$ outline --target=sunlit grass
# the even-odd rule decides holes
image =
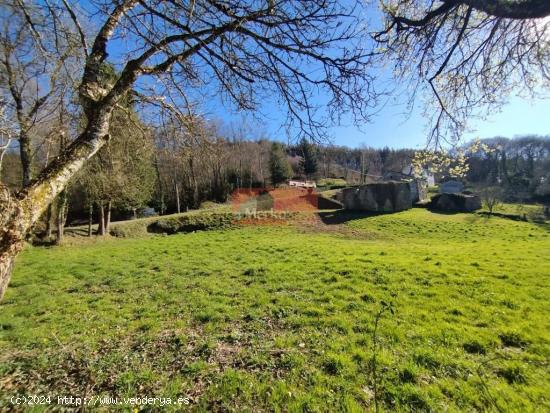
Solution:
[[[194,410],[275,411],[358,411],[374,409],[373,340],[374,319],[383,301],[394,303],[396,314],[384,313],[379,324],[377,362],[379,407],[386,410],[479,410],[526,411],[550,409],[548,363],[550,355],[549,286],[550,235],[547,226],[465,214],[443,215],[417,209],[401,213],[365,218],[341,215],[336,225],[256,227],[134,239],[116,239],[85,245],[48,248],[27,248],[18,261],[11,285],[0,307],[0,409],[14,393],[64,395],[102,394],[123,396],[192,397]]]

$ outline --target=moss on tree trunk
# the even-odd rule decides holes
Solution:
[[[24,246],[25,238],[34,225],[52,202],[65,188],[69,181],[82,166],[86,160],[93,156],[108,140],[108,131],[112,108],[103,108],[90,119],[86,129],[59,158],[53,162],[29,185],[16,194],[11,194],[8,188],[0,184],[0,300],[1,300],[9,283],[15,258]]]

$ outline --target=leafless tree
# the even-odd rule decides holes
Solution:
[[[312,98],[320,89],[325,90],[330,98],[326,116],[335,118],[345,110],[362,117],[373,102],[372,88],[366,68],[370,55],[363,49],[365,28],[360,19],[361,2],[330,0],[295,1],[183,0],[121,0],[116,2],[94,0],[89,2],[96,21],[101,22],[89,48],[84,34],[79,37],[87,57],[79,89],[80,102],[86,118],[86,125],[76,140],[33,181],[13,197],[4,187],[1,192],[0,228],[0,298],[6,290],[15,257],[22,248],[26,234],[51,202],[66,186],[71,177],[108,141],[111,116],[113,110],[132,88],[160,92],[161,85],[177,83],[171,90],[210,90],[216,84],[220,93],[241,109],[254,109],[262,98],[275,94],[286,108],[291,123],[312,134],[322,129],[323,119]],[[25,17],[24,25],[39,43],[40,36],[29,8],[43,12],[39,15],[46,16],[49,2],[19,2]],[[82,24],[68,2],[63,1],[65,16],[73,21],[75,30],[81,32]],[[105,78],[105,66],[108,62],[122,68],[114,81]],[[133,45],[131,50],[117,51],[115,39],[122,39]],[[56,19],[48,19],[53,27]]]
[[[492,215],[495,209],[502,203],[503,191],[500,186],[485,186],[481,191],[482,200],[484,205],[487,209],[490,215]]]
[[[389,63],[399,83],[409,85],[410,95],[409,106],[411,110],[419,94],[424,94],[425,103],[424,110],[430,126],[429,141],[436,147],[441,143],[458,139],[467,127],[468,119],[474,116],[484,116],[498,109],[508,98],[512,91],[535,93],[550,84],[550,19],[550,3],[546,0],[493,0],[487,1],[469,0],[384,0],[381,7],[385,17],[384,27],[373,35],[378,45],[377,52],[384,63]]]
[[[14,137],[15,132],[13,123],[9,119],[6,113],[6,105],[0,100],[0,177],[1,179],[2,165],[3,159],[5,154],[8,150]]]
[[[33,137],[58,110],[71,86],[71,69],[78,54],[72,32],[62,29],[63,23],[59,14],[51,6],[44,9],[24,5],[20,0],[5,1],[0,7],[3,19],[0,28],[0,86],[8,104],[9,111],[16,121],[18,132],[16,138],[18,142],[22,169],[22,186],[28,186],[32,177],[33,149]],[[56,26],[51,26],[52,21]]]

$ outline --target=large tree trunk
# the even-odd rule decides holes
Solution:
[[[158,156],[156,154],[155,156],[155,166],[157,177],[159,192],[159,211],[160,215],[164,215],[165,210],[164,191],[163,183],[162,181],[160,172]]]
[[[57,209],[57,225],[56,244],[61,244],[64,234],[64,228],[66,220],[67,214],[68,202],[68,198],[67,191],[63,190],[58,198]]]
[[[105,235],[105,208],[103,203],[102,201],[98,203],[99,220],[98,218],[98,235],[103,236]]]
[[[52,210],[53,208],[51,204],[48,207],[47,211],[46,220],[47,220],[46,225],[46,239],[50,240],[52,236]]]
[[[3,296],[10,280],[14,259],[23,247],[26,235],[58,194],[65,188],[69,181],[83,165],[85,161],[94,155],[108,141],[108,132],[112,106],[92,112],[86,129],[67,149],[63,154],[50,163],[37,179],[14,196],[13,197],[5,186],[0,185],[0,301]]]
[[[24,244],[25,230],[24,221],[22,217],[22,209],[17,200],[13,199],[8,188],[0,183],[0,279],[0,301],[1,301],[8,285],[13,267],[15,258],[22,249]]]
[[[22,187],[28,186],[31,181],[31,174],[32,152],[30,138],[26,131],[21,131],[19,136],[20,156],[21,163],[22,167]]]
[[[64,226],[62,214],[61,213],[58,215],[57,224],[56,241],[56,245],[60,245],[62,243],[64,235]]]
[[[175,193],[177,209],[177,213],[181,213],[180,199],[179,188],[177,182],[175,182]]]
[[[8,286],[11,275],[13,268],[14,261],[16,256],[22,248],[22,244],[9,253],[5,251],[2,252],[2,256],[0,260],[0,300],[2,299],[5,292]]]
[[[109,234],[111,217],[112,201],[108,201],[106,208],[105,221],[104,229],[105,233],[105,234]]]
[[[192,157],[189,157],[189,162],[191,177],[193,189],[193,193],[192,204],[193,208],[197,208],[198,206],[198,184],[197,179],[195,173],[194,163]]]
[[[91,201],[89,204],[88,229],[88,237],[92,237],[92,233],[93,217],[93,204]]]

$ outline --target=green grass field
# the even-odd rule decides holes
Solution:
[[[0,409],[10,410],[9,397],[15,394],[37,395],[191,397],[190,411],[298,411],[303,412],[374,411],[377,403],[380,411],[494,411],[517,412],[550,411],[550,232],[548,226],[466,214],[446,215],[415,209],[401,213],[371,217],[329,212],[289,225],[263,225],[196,233],[107,240],[60,247],[28,247],[19,258],[7,295],[0,305]],[[393,314],[381,302],[392,305]]]

